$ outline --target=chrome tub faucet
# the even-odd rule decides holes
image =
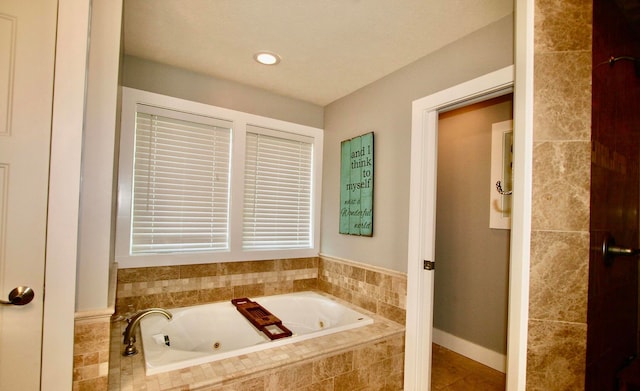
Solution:
[[[142,310],[137,313],[131,317],[126,319],[128,324],[123,334],[124,338],[122,343],[127,345],[124,350],[123,356],[131,356],[137,354],[138,351],[134,344],[135,344],[136,340],[135,334],[137,326],[142,318],[150,314],[156,313],[164,315],[168,320],[172,320],[172,314],[166,310],[159,308],[150,308],[148,309]]]

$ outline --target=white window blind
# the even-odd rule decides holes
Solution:
[[[180,252],[215,251],[228,249],[230,152],[231,140],[231,122],[139,105],[136,115],[131,232],[131,255]]]
[[[246,137],[243,226],[243,249],[250,250],[309,248],[313,247],[312,238],[312,180],[313,140],[303,136],[290,135],[284,136],[275,136],[267,130],[249,126]]]

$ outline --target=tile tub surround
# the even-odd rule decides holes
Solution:
[[[152,307],[180,307],[229,300],[235,297],[246,297],[271,295],[317,289],[318,258],[306,258],[234,262],[192,265],[122,269],[118,270],[116,302],[116,315],[127,315],[135,311]]]
[[[234,262],[211,264],[123,269],[118,270],[116,305],[116,315],[125,316],[137,310],[153,307],[179,307],[228,300],[237,297],[250,297],[288,293],[309,290],[320,290],[398,323],[405,324],[407,279],[406,274],[359,263],[325,256],[320,257],[258,261]]]
[[[404,325],[406,316],[407,279],[406,274],[345,260],[325,256],[321,256],[319,261],[318,282],[318,289],[391,320]]]
[[[237,391],[306,390],[317,389],[338,391],[343,390],[403,390],[404,327],[372,313],[374,324],[355,329],[227,359],[145,377],[143,354],[125,358],[121,354],[123,347],[121,336],[126,323],[122,321],[113,322],[111,328],[112,333],[109,378],[109,390],[168,390]]]

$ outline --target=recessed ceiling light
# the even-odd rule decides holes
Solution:
[[[275,65],[279,63],[280,61],[280,56],[274,53],[265,51],[263,51],[255,54],[254,55],[254,59],[258,62],[265,65]]]

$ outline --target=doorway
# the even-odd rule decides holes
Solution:
[[[512,92],[514,67],[510,66],[420,99],[413,102],[409,231],[406,338],[405,361],[405,388],[410,389],[430,389],[431,373],[431,346],[432,340],[434,279],[436,182],[437,152],[437,126],[438,112],[465,106]],[[530,184],[530,176],[526,173],[532,156],[526,146],[530,136],[528,127],[523,127],[521,135],[514,140],[514,177],[521,179],[514,183],[514,216],[511,237],[509,289],[509,318],[507,366],[507,384],[517,388],[524,378],[526,347],[525,340],[527,315],[526,278],[528,259],[520,258],[528,248],[526,230],[530,223],[530,216],[522,211],[530,209],[530,201],[526,200],[527,188]]]
[[[510,169],[511,148],[504,148],[502,136],[512,136],[513,94],[508,94],[456,109],[439,113],[438,130],[437,187],[435,255],[438,267],[435,276],[433,335],[434,359],[432,366],[432,388],[436,390],[457,384],[465,384],[473,377],[466,371],[453,371],[438,358],[435,351],[450,350],[492,369],[474,373],[474,382],[483,380],[482,389],[504,390],[504,377],[506,357],[509,253],[510,231],[508,226],[497,224],[489,216],[496,214],[508,216],[511,195],[500,195],[494,185],[497,178],[492,178],[492,149],[498,164],[504,162]],[[510,175],[502,180],[506,190],[511,190]]]

